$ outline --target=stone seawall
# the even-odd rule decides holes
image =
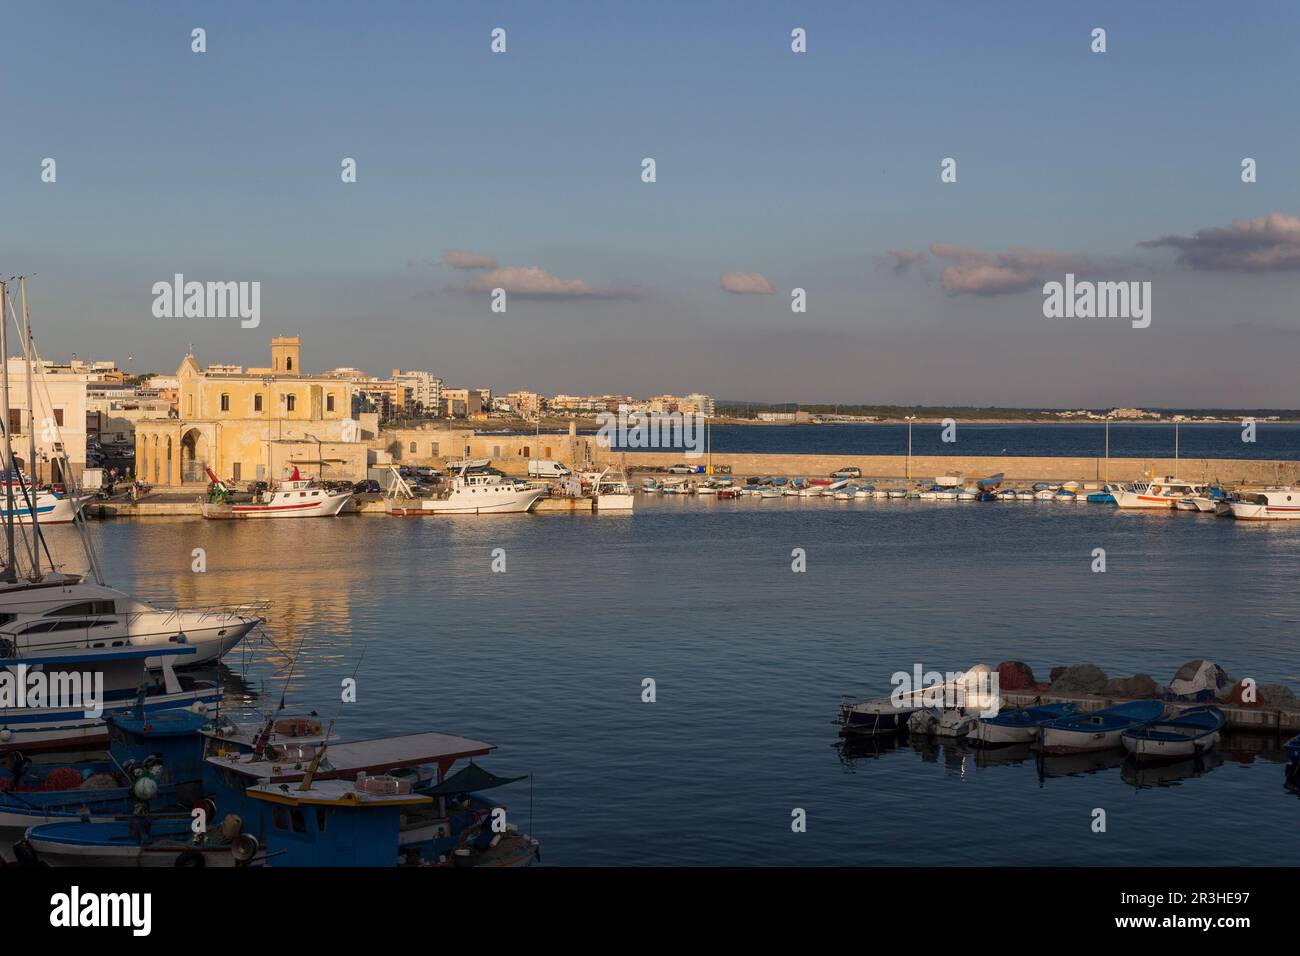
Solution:
[[[914,456],[910,462],[910,475],[918,480],[943,475],[956,475],[974,480],[1003,471],[1008,481],[1067,480],[1100,481],[1133,481],[1151,475],[1173,475],[1190,480],[1216,480],[1231,484],[1261,484],[1300,483],[1300,462],[1275,460],[1138,458],[958,456]],[[865,478],[901,478],[909,474],[907,456],[744,454],[714,454],[712,464],[729,466],[734,476],[766,475],[823,476],[845,466],[859,466]],[[663,467],[677,463],[704,465],[708,458],[687,458],[680,452],[611,452],[597,447],[591,450],[598,463],[621,465],[631,469]]]

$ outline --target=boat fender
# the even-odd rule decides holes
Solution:
[[[178,856],[174,863],[174,867],[181,868],[202,868],[206,866],[206,861],[202,853],[194,850],[190,850],[182,853]]]

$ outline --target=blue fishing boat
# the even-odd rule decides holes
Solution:
[[[1037,739],[1039,730],[1043,725],[1076,713],[1078,708],[1074,703],[1054,703],[1010,710],[989,718],[981,718],[978,725],[969,736],[970,743],[981,746],[998,746],[1030,743]]]
[[[324,740],[321,722],[310,718],[282,718],[247,727],[209,720],[206,716],[182,708],[145,713],[139,702],[129,716],[110,716],[106,721],[109,738],[108,759],[58,763],[34,764],[15,751],[5,756],[17,771],[0,777],[0,835],[17,839],[29,827],[43,823],[75,821],[110,822],[132,813],[145,788],[151,813],[188,812],[203,797],[203,756],[210,745],[225,752],[271,754],[277,759],[291,758],[305,747],[318,745]]]
[[[61,749],[92,750],[108,744],[107,716],[127,716],[141,706],[146,714],[187,707],[203,712],[215,712],[223,693],[218,683],[177,675],[172,662],[196,655],[195,647],[182,644],[141,647],[125,643],[115,647],[76,647],[47,652],[17,653],[0,645],[0,667],[27,676],[42,668],[87,676],[102,683],[101,714],[88,711],[88,701],[47,701],[44,706],[0,708],[0,753],[13,750],[30,753]],[[157,660],[162,664],[159,674],[150,674],[145,660]],[[145,688],[142,706],[138,701],[141,687]]]
[[[328,731],[317,745],[247,745],[262,736],[205,731],[209,752],[202,765],[208,827],[196,836],[187,818],[158,817],[137,805],[130,818],[96,822],[64,822],[33,826],[20,849],[28,859],[58,866],[251,866],[388,866],[405,864],[511,866],[529,865],[539,857],[538,841],[504,822],[504,808],[474,793],[523,778],[500,778],[472,765],[460,774],[447,776],[455,761],[491,752],[491,744],[449,734],[425,733],[332,743]]]
[[[1199,755],[1213,748],[1217,743],[1227,719],[1221,709],[1213,705],[1188,708],[1172,716],[1126,730],[1121,737],[1125,749],[1138,761],[1176,760]]]
[[[975,482],[976,487],[985,491],[994,491],[1000,486],[1004,479],[1004,473],[998,473]]]
[[[1083,713],[1067,716],[1043,725],[1040,729],[1039,742],[1042,752],[1050,754],[1081,753],[1112,749],[1121,746],[1121,737],[1124,732],[1142,727],[1158,719],[1164,711],[1164,704],[1159,701],[1135,701],[1088,713]]]

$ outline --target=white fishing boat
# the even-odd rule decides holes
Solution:
[[[1014,499],[1018,501],[1031,501],[1035,499],[1035,493],[1028,490],[1016,490],[1013,494]]]
[[[1234,500],[1226,502],[1226,511],[1232,518],[1240,520],[1291,520],[1300,519],[1300,489],[1286,486],[1262,490],[1239,492]]]
[[[937,491],[935,494],[936,500],[958,500],[960,496],[960,492],[951,488],[945,488]]]
[[[634,509],[634,496],[623,473],[606,468],[594,481],[595,506],[598,511],[624,511],[629,512]]]
[[[888,489],[878,488],[872,492],[873,499],[886,499],[890,497],[890,493]]]
[[[990,747],[1032,743],[1038,738],[1040,729],[1045,724],[1076,712],[1077,708],[1073,703],[1059,703],[1021,708],[1004,712],[997,715],[980,719],[970,736],[972,743],[978,746]]]
[[[972,501],[977,499],[979,494],[978,488],[967,487],[961,489],[958,493],[958,499],[965,501]]]
[[[471,473],[463,471],[451,480],[451,486],[442,497],[421,500],[420,512],[430,514],[496,514],[529,512],[547,492],[545,488],[521,482],[493,473]]]
[[[1048,489],[1040,489],[1034,493],[1035,500],[1052,501],[1055,497],[1055,491]]]
[[[1139,761],[1179,760],[1206,753],[1217,744],[1226,719],[1222,711],[1216,706],[1200,706],[1186,709],[1167,718],[1124,732],[1121,737],[1124,748]]]
[[[963,481],[962,477],[956,476],[939,476],[934,479],[935,485],[946,488],[953,487],[960,487]]]
[[[230,501],[228,489],[208,468],[208,474],[222,498],[204,503],[202,509],[203,517],[212,519],[336,517],[352,496],[351,491],[333,492],[322,487],[313,479],[303,479],[296,466],[291,476],[249,502]]]
[[[1149,482],[1138,482],[1128,485],[1114,487],[1112,491],[1118,507],[1126,509],[1173,509],[1179,499],[1193,496],[1204,495],[1207,489],[1205,485],[1171,477],[1162,477]]]
[[[896,488],[888,490],[887,495],[889,499],[906,499],[908,496],[908,491],[904,488]]]
[[[1140,729],[1159,718],[1165,707],[1161,701],[1142,700],[1121,704],[1093,712],[1068,715],[1043,725],[1040,730],[1039,745],[1044,753],[1055,754],[1103,751],[1121,746],[1121,737],[1127,731]]]

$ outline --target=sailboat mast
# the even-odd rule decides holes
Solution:
[[[26,376],[26,386],[28,446],[28,467],[29,471],[27,500],[32,528],[31,536],[33,579],[41,578],[39,548],[40,537],[38,518],[36,482],[36,448],[34,428],[35,418],[33,383],[35,372],[32,356],[30,326],[25,288],[25,276],[19,276],[20,294],[23,319],[22,326],[23,348]],[[53,481],[53,456],[51,462],[51,481]]]
[[[17,562],[14,531],[15,504],[12,485],[13,467],[13,454],[10,431],[9,385],[7,343],[7,284],[0,280],[0,417],[3,423],[4,446],[3,463],[6,471],[5,490],[6,513],[5,522],[6,555],[3,577],[6,582],[17,582]]]

